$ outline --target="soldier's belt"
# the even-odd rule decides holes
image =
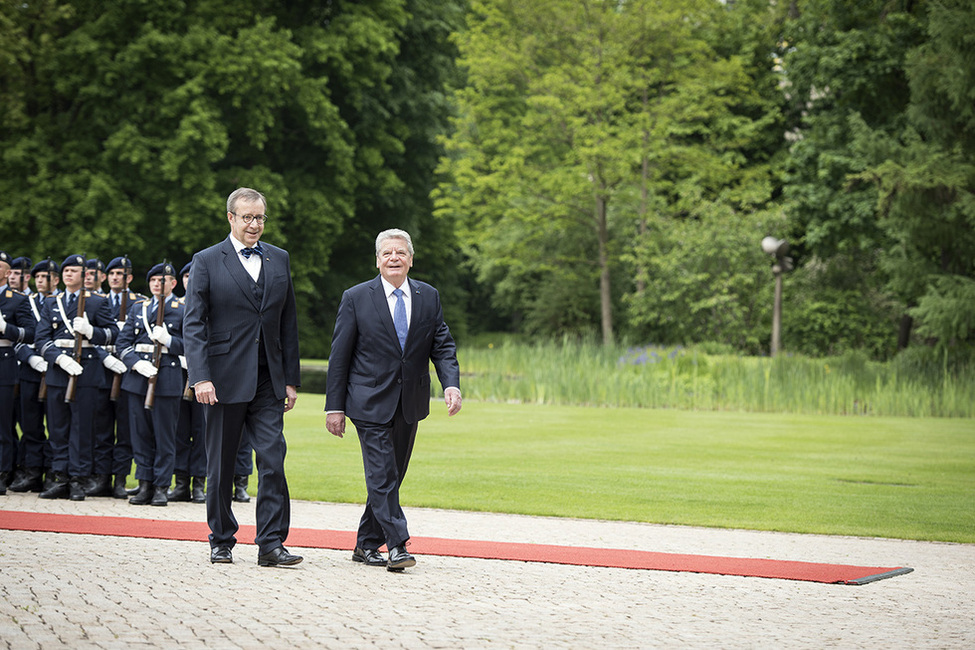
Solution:
[[[54,339],[54,345],[60,348],[69,349],[74,348],[76,343],[74,339]],[[81,348],[88,348],[93,347],[91,343],[87,341],[82,341]]]
[[[155,344],[136,344],[133,349],[138,353],[150,353],[150,354],[155,352]],[[164,346],[161,346],[161,353],[166,354],[168,353],[168,347]]]

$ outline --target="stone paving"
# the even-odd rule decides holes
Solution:
[[[256,547],[240,539],[231,565],[210,565],[207,543],[0,530],[0,648],[509,648],[798,647],[975,648],[975,545],[773,533],[407,508],[411,531],[415,536],[554,544],[914,568],[915,572],[859,587],[702,574],[584,567],[420,555],[417,566],[399,574],[350,562],[350,552],[288,547],[306,558],[294,568],[261,568],[256,565]],[[204,506],[179,502],[160,509],[104,498],[77,503],[9,493],[0,499],[0,510],[136,517],[180,521],[205,521]],[[362,506],[293,501],[293,527],[354,531]],[[233,507],[241,524],[254,524],[254,499]]]

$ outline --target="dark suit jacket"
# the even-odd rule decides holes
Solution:
[[[430,285],[408,278],[412,297],[412,312],[405,350],[401,350],[380,277],[355,286],[344,292],[339,308],[334,330],[327,374],[326,411],[343,411],[351,419],[383,424],[392,420],[398,403],[402,403],[404,418],[412,424],[429,415],[430,401],[430,381],[429,364],[432,360],[442,387],[459,386],[459,367],[456,357],[456,346],[444,321],[438,291]]]
[[[183,327],[183,338],[190,385],[209,380],[214,384],[217,399],[223,403],[251,402],[256,392],[258,369],[258,342],[263,336],[268,362],[268,369],[276,398],[284,400],[286,385],[300,386],[300,367],[296,305],[287,251],[263,242],[265,286],[262,299],[259,303],[251,290],[254,282],[242,265],[229,237],[224,241],[195,254],[192,262]]]

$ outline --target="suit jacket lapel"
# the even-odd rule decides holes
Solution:
[[[265,246],[262,263],[262,272],[264,275],[264,287],[260,309],[263,310],[267,304],[270,295],[272,295],[274,279],[275,275],[272,272],[274,261],[270,249]]]
[[[238,285],[245,296],[255,309],[259,310],[261,306],[255,297],[251,286],[254,281],[238,259],[238,254],[235,250],[228,236],[224,241],[220,249],[224,254],[224,264],[230,275]]]

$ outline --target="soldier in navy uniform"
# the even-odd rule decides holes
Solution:
[[[9,486],[9,490],[13,492],[41,491],[47,452],[47,441],[44,420],[44,404],[38,400],[40,381],[47,368],[47,362],[36,353],[33,344],[24,342],[16,345],[15,349],[19,363],[18,377],[20,388],[18,415],[21,437],[17,458],[18,466],[15,479]],[[39,293],[25,291],[35,327],[40,320],[42,305]],[[37,267],[28,267],[21,277],[22,283],[28,283],[34,269],[42,266],[38,263]],[[29,263],[29,258],[18,258]]]
[[[7,282],[10,287],[28,296],[32,293],[29,286],[29,282],[31,275],[32,260],[28,257],[22,256],[13,259],[10,264],[11,267],[8,276]]]
[[[205,503],[206,464],[205,431],[205,407],[192,396],[188,399],[181,400],[177,432],[174,488],[167,494],[169,501],[190,501],[201,504]],[[192,261],[184,266],[180,272],[185,296],[180,299],[184,304]],[[181,363],[185,371],[185,357],[180,356]]]
[[[130,498],[130,504],[164,506],[168,503],[168,492],[174,471],[177,427],[184,382],[179,356],[183,352],[182,327],[184,309],[182,303],[171,294],[176,285],[175,269],[170,263],[162,263],[152,267],[146,277],[153,298],[136,304],[130,310],[118,342],[120,357],[129,370],[123,377],[122,389],[130,393],[128,400],[133,449],[139,486],[138,492]],[[145,408],[149,378],[154,378],[154,406],[150,409]],[[152,363],[157,343],[162,346],[158,368]],[[163,309],[163,325],[156,325],[158,309]]]
[[[15,347],[20,364],[19,371],[20,393],[20,417],[19,422],[22,434],[18,460],[20,467],[19,475],[9,487],[11,492],[42,492],[44,475],[51,468],[51,457],[45,424],[46,400],[40,400],[40,387],[48,368],[48,363],[39,353],[34,344],[22,343]],[[60,270],[58,264],[49,258],[32,266],[29,276],[33,278],[38,291],[29,293],[29,304],[35,325],[39,325],[45,301],[51,291],[56,292]]]
[[[39,497],[48,499],[67,498],[77,501],[83,500],[93,469],[94,430],[99,392],[105,389],[105,374],[100,355],[94,346],[113,344],[118,335],[118,328],[111,314],[107,299],[83,288],[86,259],[81,255],[71,255],[61,265],[61,275],[66,288],[62,294],[46,299],[35,339],[35,347],[48,363],[46,378],[47,390],[47,410],[53,479]],[[73,400],[67,402],[66,395],[70,377],[76,377],[77,390]],[[74,351],[78,335],[82,341],[80,359],[75,358]],[[85,291],[84,313],[78,314],[78,307],[81,291]]]
[[[95,475],[88,492],[88,496],[112,496],[119,499],[125,499],[129,497],[126,491],[126,481],[131,468],[133,458],[128,407],[129,393],[120,389],[115,399],[106,399],[101,402],[104,409],[96,430]],[[146,297],[132,291],[128,288],[133,278],[131,262],[126,256],[113,258],[105,268],[109,289],[105,296],[109,300],[112,316],[121,332],[127,316],[127,310]],[[104,346],[103,365],[112,369],[106,378],[110,388],[118,375],[124,374],[128,369],[118,358],[118,352],[114,346]],[[117,359],[111,362],[106,358],[110,355]],[[93,271],[89,263],[89,275]],[[126,312],[121,311],[124,303]]]
[[[35,322],[31,315],[28,298],[24,294],[9,287],[7,279],[12,259],[6,252],[0,251],[0,495],[6,495],[8,481],[12,481],[17,459],[17,438],[14,425],[14,407],[18,373],[17,362],[14,346],[24,342],[29,343],[33,341],[35,332]]]

